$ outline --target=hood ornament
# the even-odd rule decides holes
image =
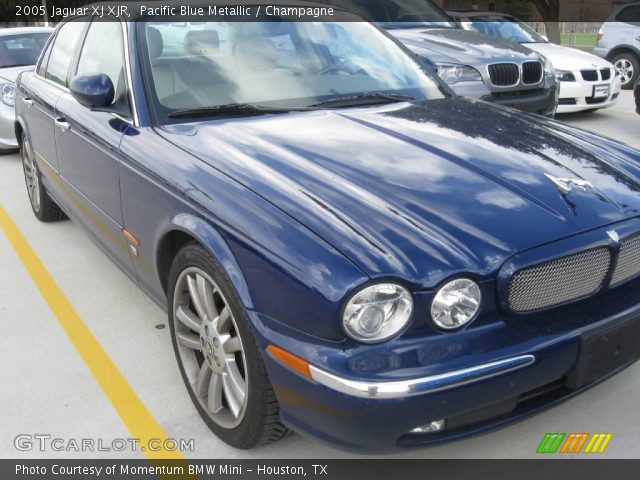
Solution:
[[[619,243],[620,239],[618,232],[615,230],[609,230],[611,231],[607,231],[607,235],[612,239],[615,244]]]
[[[593,189],[593,185],[589,182],[585,180],[581,179],[561,178],[556,177],[547,173],[543,174],[564,194],[570,193],[573,189],[575,187],[582,191],[586,191],[588,188]]]

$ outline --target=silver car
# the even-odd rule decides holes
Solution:
[[[325,3],[330,3],[349,8],[362,17],[378,24],[417,55],[425,67],[433,70],[459,95],[483,100],[547,116],[554,116],[558,103],[558,86],[551,62],[539,54],[524,46],[479,33],[464,30],[436,4],[429,0],[321,0]]]
[[[640,77],[640,1],[621,6],[614,10],[611,15],[603,25],[599,32],[597,45],[593,53],[612,62],[615,66],[617,74],[620,78],[623,89],[632,89],[636,82]]]
[[[19,73],[33,68],[53,29],[42,27],[23,27],[19,28],[0,28],[0,154],[15,151],[18,147],[14,129],[15,117],[14,105],[15,93],[15,83]]]

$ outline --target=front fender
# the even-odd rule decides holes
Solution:
[[[255,307],[247,284],[237,261],[231,250],[220,234],[211,225],[201,218],[195,215],[186,213],[181,213],[172,218],[170,224],[173,230],[178,230],[191,236],[208,249],[211,254],[220,262],[234,287],[245,308],[252,310]],[[157,259],[160,251],[156,251],[156,257]]]

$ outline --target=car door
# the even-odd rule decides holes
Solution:
[[[55,181],[59,172],[54,133],[55,106],[59,98],[65,91],[67,87],[67,76],[76,48],[86,24],[79,21],[65,23],[50,41],[36,68],[35,74],[30,78],[22,101],[25,103],[24,113],[28,130],[28,136],[30,144],[37,158],[40,169],[44,171],[48,189],[58,199],[64,198],[60,183]]]
[[[70,74],[70,82],[75,76],[91,73],[103,73],[109,76],[117,94],[109,111],[93,111],[79,104],[68,90],[60,96],[55,107],[55,142],[61,177],[67,187],[67,197],[75,216],[88,230],[93,237],[120,266],[134,276],[134,270],[128,244],[123,235],[123,219],[119,175],[119,148],[124,133],[129,125],[130,110],[125,78],[124,41],[122,23],[115,21],[94,21],[89,25],[75,63]]]

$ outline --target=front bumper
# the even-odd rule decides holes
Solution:
[[[557,104],[558,100],[556,88],[543,88],[526,91],[495,93],[481,99],[491,102],[544,116],[553,116],[556,112]]]
[[[545,116],[554,116],[556,109],[558,100],[557,95],[557,84],[547,77],[544,82],[539,86],[528,89],[505,89],[498,91],[493,91],[488,88],[484,82],[463,82],[450,85],[454,92],[459,95],[471,98],[478,99],[494,103]]]
[[[560,82],[560,98],[557,113],[567,113],[606,108],[612,106],[617,102],[621,89],[620,81],[614,76],[610,81],[601,81],[589,82],[585,81],[580,78],[580,72],[573,72],[577,80],[573,82]],[[594,87],[597,85],[609,85],[609,96],[600,98],[594,98]]]
[[[13,107],[9,107],[0,101],[0,152],[7,151],[14,151],[18,149],[18,143],[15,134],[15,111]]]
[[[259,343],[265,348],[272,343],[310,361],[314,380],[293,372],[265,352],[265,362],[280,404],[282,420],[294,430],[335,445],[363,451],[390,451],[451,440],[488,429],[495,428],[531,414],[572,396],[607,377],[612,371],[586,385],[572,388],[570,380],[579,358],[582,339],[591,333],[627,322],[640,321],[640,282],[636,281],[599,298],[546,314],[535,322],[506,322],[448,335],[394,341],[392,345],[347,348],[342,344],[313,344],[306,338],[284,333],[280,324],[271,329],[272,320],[253,313],[252,319],[257,329]],[[415,427],[446,419],[446,428],[440,432],[420,434],[410,433]]]

